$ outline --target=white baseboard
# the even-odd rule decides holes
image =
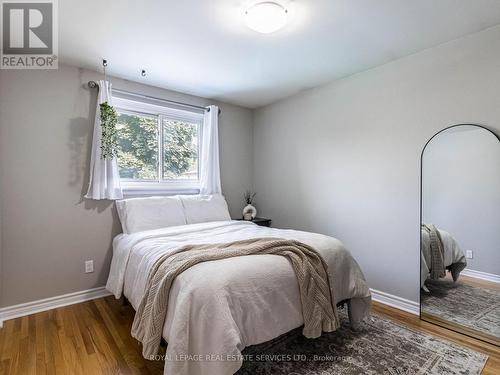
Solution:
[[[488,281],[498,283],[500,283],[500,275],[497,275],[480,271],[478,271],[465,268],[467,269],[462,270],[461,274],[465,276],[471,277]]]
[[[3,323],[4,321],[56,308],[78,303],[111,295],[104,287],[97,288],[81,291],[34,301],[16,305],[0,308],[0,328],[3,327]]]
[[[405,311],[415,315],[420,315],[420,306],[418,302],[413,301],[406,299],[380,291],[374,289],[370,289],[372,296],[372,300],[376,301],[383,304]]]

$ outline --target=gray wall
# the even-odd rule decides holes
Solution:
[[[446,44],[300,94],[256,111],[254,115],[254,183],[258,196],[257,206],[260,215],[271,217],[276,226],[298,228],[329,234],[342,240],[358,260],[372,288],[415,301],[419,299],[419,191],[420,153],[427,140],[440,129],[456,123],[482,123],[500,133],[500,26]]]
[[[448,232],[455,238],[463,251],[472,250],[474,254],[473,259],[467,259],[469,269],[500,275],[500,142],[490,131],[481,128],[469,126],[459,126],[440,133],[426,147],[423,159],[423,223],[431,223]]]
[[[254,181],[258,196],[259,215],[272,217],[276,226],[300,228],[330,234],[344,241],[360,263],[373,288],[417,301],[419,288],[419,157],[423,145],[438,130],[455,123],[480,123],[500,132],[500,31],[497,27],[297,95],[254,112],[252,133],[252,111],[221,103],[223,112],[220,119],[221,163],[223,188],[234,217],[240,215],[242,192]],[[88,80],[100,78],[96,73],[63,65],[58,71],[0,71],[0,257],[2,292],[0,307],[104,285],[111,256],[111,239],[120,229],[112,203],[82,201],[82,192],[86,186],[91,125],[95,96],[83,86]],[[207,100],[114,79],[115,87],[201,104],[209,104]],[[83,274],[83,260],[95,259],[95,274]]]
[[[0,260],[2,288],[0,307],[105,285],[109,269],[112,237],[121,229],[112,203],[81,200],[87,185],[90,144],[96,94],[85,87],[87,80],[100,78],[100,74],[68,66],[61,66],[57,71],[0,71],[0,158],[1,256]],[[222,110],[220,121],[220,150],[222,183],[232,216],[241,216],[242,193],[252,185],[252,111],[235,106],[218,103]],[[212,101],[112,78],[114,87],[185,102],[204,105]],[[85,259],[94,259],[95,273],[84,274]]]

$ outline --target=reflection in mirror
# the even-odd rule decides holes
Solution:
[[[500,341],[500,143],[498,138],[487,129],[474,125],[459,125],[444,130],[433,137],[425,147],[422,157],[421,285],[421,318],[487,341],[499,345]]]

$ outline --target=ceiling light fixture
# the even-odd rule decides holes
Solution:
[[[287,22],[288,10],[279,3],[272,1],[264,1],[252,5],[245,13],[245,18],[247,26],[251,29],[260,33],[266,34],[275,32],[284,27]]]

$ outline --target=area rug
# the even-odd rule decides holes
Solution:
[[[356,332],[351,329],[345,313],[342,313],[342,327],[335,332],[324,334],[319,339],[308,339],[303,336],[300,328],[269,342],[247,348],[242,352],[245,359],[242,368],[235,374],[240,375],[362,375],[409,375],[418,374],[441,375],[480,375],[488,356],[453,344],[423,333],[417,332],[387,320],[374,316],[363,323]]]
[[[422,291],[421,296],[422,312],[426,313],[457,324],[482,332],[500,339],[500,291],[476,286],[471,286],[460,282],[454,283],[449,280],[427,280],[426,285],[431,293],[427,293]]]

